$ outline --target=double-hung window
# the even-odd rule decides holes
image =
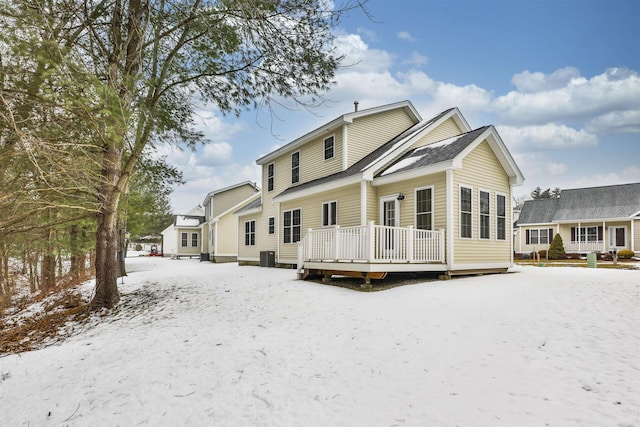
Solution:
[[[248,246],[254,246],[255,244],[255,231],[256,223],[255,219],[250,221],[246,221],[245,224],[245,245]]]
[[[301,209],[297,208],[292,210],[284,211],[283,216],[283,239],[284,243],[294,243],[300,241],[301,233]]]
[[[468,187],[460,187],[460,237],[465,238],[472,238],[472,189]]]
[[[291,183],[295,183],[299,182],[300,178],[300,153],[296,152],[291,155]]]
[[[182,233],[181,234],[181,246],[183,247],[187,247],[188,245],[188,233],[184,232]]]
[[[267,167],[267,187],[268,191],[273,191],[274,187],[275,163],[270,163]]]
[[[506,240],[506,197],[503,195],[496,195],[496,238],[499,240]]]
[[[552,238],[553,229],[543,228],[545,229],[533,229],[527,230],[526,244],[537,245],[545,245],[550,243],[550,238]]]
[[[337,225],[337,202],[335,201],[323,203],[322,208],[322,225],[326,226]]]
[[[269,217],[268,220],[268,234],[275,234],[275,217]]]
[[[479,223],[480,231],[480,239],[490,239],[490,192],[479,190],[479,204],[480,208],[479,215],[480,225]]]
[[[430,187],[416,190],[415,194],[416,224],[416,229],[433,230],[433,189]]]
[[[324,139],[324,159],[326,160],[330,159],[334,157],[334,151],[335,145],[334,140],[335,142],[334,136],[331,136]]]
[[[198,245],[198,233],[191,233],[191,246],[193,247],[197,247]]]

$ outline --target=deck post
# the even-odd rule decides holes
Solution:
[[[306,255],[304,261],[311,259],[312,254],[313,242],[313,231],[310,227],[307,232],[306,241],[307,239],[306,245],[307,243],[306,251]]]
[[[414,262],[415,257],[414,256],[414,230],[413,225],[409,225],[408,227],[407,234],[407,243],[406,241],[407,249],[407,254],[408,262],[410,263]]]
[[[334,255],[333,257],[334,261],[338,261],[339,259],[340,242],[339,237],[339,230],[340,226],[339,225],[335,225],[334,230]]]
[[[374,261],[375,251],[375,241],[374,230],[375,230],[373,221],[369,221],[368,225],[367,234],[367,252],[366,254],[368,263]]]
[[[445,262],[445,230],[440,228],[439,233],[440,231],[439,242],[439,259],[441,262]]]

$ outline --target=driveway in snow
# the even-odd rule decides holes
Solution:
[[[295,271],[144,257],[128,259],[130,273],[120,288],[124,296],[120,307],[108,316],[95,317],[64,342],[36,351],[0,358],[0,426],[68,425],[87,426],[183,425],[226,426],[640,426],[640,272],[603,269],[515,267],[514,273],[429,282],[369,293],[295,280]]]

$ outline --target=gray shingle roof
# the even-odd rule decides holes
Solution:
[[[377,176],[384,176],[396,173],[436,164],[453,159],[478,138],[490,126],[485,126],[469,132],[438,142],[413,149],[409,151],[397,160],[380,172]]]
[[[562,190],[559,199],[532,200],[526,201],[523,206],[518,221],[518,225],[564,221],[597,220],[612,218],[627,218],[640,212],[640,183],[585,188]]]
[[[310,188],[315,186],[345,178],[361,173],[370,165],[392,149],[395,145],[428,127],[445,115],[449,113],[452,109],[448,109],[428,120],[420,122],[412,126],[362,158],[350,167],[343,171],[326,176],[290,187],[283,191],[278,196],[287,195],[305,189]]]
[[[251,210],[262,206],[262,201],[261,197],[257,197],[257,198],[249,203],[243,207],[234,212],[234,214],[242,213],[242,212]]]

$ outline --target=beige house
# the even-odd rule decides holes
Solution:
[[[185,214],[174,215],[174,222],[161,232],[162,238],[162,251],[164,256],[175,258],[188,257],[199,257],[202,243],[202,225],[205,219],[203,207],[197,206]]]
[[[213,191],[207,194],[203,202],[204,210],[204,221],[202,225],[202,246],[200,250],[202,254],[201,260],[209,260],[213,262],[236,262],[238,253],[238,221],[233,212],[260,198],[260,190],[254,182],[247,181]]]
[[[528,253],[548,249],[554,236],[560,233],[565,251],[570,253],[611,252],[627,249],[640,253],[640,183],[562,190],[558,198],[525,201],[517,221],[518,230],[515,235],[514,250],[518,253]]]
[[[311,274],[350,274],[368,279],[384,277],[388,272],[413,271],[436,271],[445,274],[457,274],[478,271],[504,271],[512,265],[512,187],[523,183],[523,176],[493,125],[472,130],[458,109],[452,108],[424,121],[409,100],[345,114],[257,160],[262,169],[262,198],[239,211],[238,258],[239,263],[255,264],[271,260],[277,265],[297,266],[301,278]]]

